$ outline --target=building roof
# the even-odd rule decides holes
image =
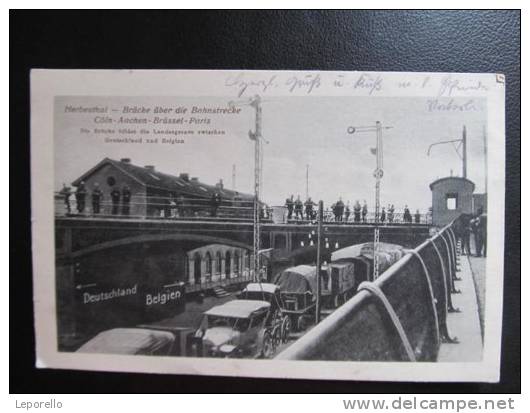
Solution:
[[[350,246],[337,250],[331,254],[331,262],[342,259],[355,258],[363,255],[372,258],[374,246],[372,242],[363,243]],[[389,243],[381,242],[379,244],[379,253],[389,253],[401,257],[403,249],[401,245]]]
[[[206,315],[210,315],[223,317],[238,318],[247,318],[254,312],[262,309],[266,309],[270,307],[270,303],[265,301],[255,300],[239,300],[235,300],[229,301],[221,305],[212,308],[205,312]]]
[[[85,180],[104,166],[109,164],[120,170],[125,174],[128,175],[139,183],[152,188],[202,197],[206,198],[210,198],[214,192],[218,192],[222,198],[237,198],[252,200],[254,195],[242,193],[213,185],[209,185],[202,182],[184,178],[181,176],[177,176],[160,172],[154,169],[135,165],[127,161],[119,161],[108,158],[105,158],[73,182],[72,186],[78,186],[81,181]]]
[[[454,176],[449,176],[451,177],[446,177],[438,179],[432,182],[429,186],[432,192],[433,187],[444,181],[451,180],[455,181],[456,182],[460,181],[461,182],[466,182],[472,185],[473,191],[475,187],[475,186],[474,182],[466,178]]]
[[[299,265],[297,266],[288,268],[279,274],[275,279],[275,283],[280,286],[282,292],[289,293],[304,293],[307,291],[316,292],[316,267],[305,265]]]
[[[259,292],[274,293],[280,287],[276,285],[271,283],[249,283],[245,288],[243,291],[254,292]]]
[[[160,331],[138,328],[118,328],[104,331],[103,331],[79,348],[78,352],[95,353],[128,354],[149,354],[174,341],[174,335],[169,332]]]

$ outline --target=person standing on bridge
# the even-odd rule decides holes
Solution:
[[[343,221],[344,207],[345,209],[344,201],[343,203],[341,196],[336,204],[336,220],[337,222],[341,222]]]
[[[299,220],[297,219],[303,220],[303,204],[300,198],[300,195],[298,195],[296,200],[294,204],[295,216],[297,220]]]
[[[85,206],[85,201],[87,193],[87,190],[86,190],[84,181],[81,181],[78,186],[75,195],[78,213],[81,214],[84,212]]]
[[[484,256],[486,256],[486,251],[485,251],[487,244],[486,236],[487,226],[487,218],[486,214],[483,214],[483,209],[479,208],[477,215],[474,219],[471,220],[471,224],[474,236],[475,242],[475,252],[477,257],[481,257],[484,249]]]
[[[366,224],[367,218],[368,209],[366,200],[363,201],[362,212],[362,222]]]
[[[119,206],[120,202],[121,194],[118,188],[114,188],[111,192],[110,197],[111,195],[112,207],[112,215],[118,215],[119,213]]]
[[[348,223],[351,212],[350,206],[350,202],[348,201],[345,208],[344,219],[346,223],[347,221]]]
[[[212,217],[216,217],[217,215],[218,209],[220,206],[222,201],[221,196],[218,192],[215,192],[212,196],[210,203],[211,207],[211,215]]]
[[[305,206],[306,220],[311,221],[313,218],[313,206],[315,205],[312,200],[310,196],[306,201],[305,204]]]
[[[389,223],[393,223],[394,219],[394,213],[395,209],[393,203],[391,206],[389,203],[388,208],[388,219]]]
[[[384,223],[386,220],[386,216],[385,207],[382,207],[381,215],[380,219],[381,223]]]
[[[355,223],[359,223],[361,220],[361,210],[362,212],[361,206],[358,199],[356,201],[353,208],[354,216],[354,221]],[[364,215],[363,217],[363,222],[364,220]]]
[[[412,223],[412,216],[408,207],[408,205],[405,205],[403,217],[403,221],[406,223]]]
[[[123,189],[122,190],[122,214],[126,216],[130,215],[130,208],[131,192],[128,186],[129,185],[124,185]]]
[[[99,188],[99,184],[96,182],[94,185],[94,189],[93,189],[91,197],[92,197],[92,206],[93,214],[98,214],[100,213],[100,209],[101,201],[103,195],[101,190]]]
[[[71,213],[70,198],[71,192],[70,187],[67,187],[63,182],[63,187],[60,193],[63,196],[65,208],[66,208],[66,213],[69,214]]]
[[[415,219],[415,223],[419,224],[421,220],[421,215],[419,209],[417,209],[414,217]]]
[[[294,195],[291,195],[290,198],[287,198],[285,204],[285,205],[287,208],[288,214],[287,218],[288,220],[292,219],[294,206]]]

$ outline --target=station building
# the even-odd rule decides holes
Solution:
[[[241,211],[252,211],[253,195],[245,194],[224,188],[222,180],[214,185],[205,184],[196,177],[190,177],[188,173],[181,173],[177,176],[157,171],[153,165],[138,166],[133,164],[130,158],[123,158],[118,161],[109,158],[105,158],[74,181],[71,185],[78,187],[83,180],[87,193],[86,207],[91,208],[90,195],[97,183],[103,194],[101,205],[101,215],[110,215],[112,211],[111,192],[116,188],[121,191],[127,185],[131,193],[130,210],[129,215],[144,217],[148,216],[161,217],[178,213],[174,207],[180,199],[184,201],[184,209],[187,215],[194,216],[208,213],[211,198],[215,192],[220,194],[222,201],[221,207],[226,206],[244,207],[238,210],[234,208],[225,210],[241,215]]]

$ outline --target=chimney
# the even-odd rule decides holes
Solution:
[[[153,165],[145,165],[144,168],[150,171],[155,171],[155,166]]]
[[[178,176],[182,179],[187,182],[189,182],[189,174],[187,173],[182,173]]]
[[[129,164],[131,163],[131,159],[129,158],[122,158],[121,157],[120,162],[124,163]]]
[[[192,177],[191,180],[192,182],[196,183],[200,182],[199,181],[198,177]]]

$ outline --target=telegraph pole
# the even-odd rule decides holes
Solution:
[[[252,106],[255,110],[255,131],[249,131],[249,138],[254,141],[254,191],[253,214],[253,257],[254,280],[259,282],[260,258],[259,254],[260,248],[260,200],[262,159],[261,155],[262,133],[262,117],[261,98],[258,94],[248,100],[240,101],[235,101],[229,102],[229,107],[240,106]]]
[[[254,183],[254,203],[253,226],[254,238],[253,242],[254,258],[254,276],[256,281],[259,281],[260,261],[259,250],[260,252],[260,200],[261,166],[261,140],[262,136],[261,131],[262,116],[261,99],[257,94],[253,99],[250,104],[255,110],[255,132],[249,131],[249,136],[251,140],[254,140]]]
[[[323,211],[323,201],[320,199],[318,208],[317,227],[317,252],[316,271],[317,283],[316,288],[317,292],[316,303],[315,312],[316,310],[315,319],[316,324],[320,323],[321,303],[321,288],[322,290],[320,273],[321,271],[321,243],[322,233]]]
[[[309,197],[309,164],[306,164],[306,201]]]
[[[376,146],[375,150],[376,160],[376,169],[374,170],[373,175],[376,181],[375,186],[375,209],[374,232],[373,265],[373,280],[376,280],[379,276],[379,255],[380,227],[380,203],[381,181],[383,177],[383,137],[382,133],[383,129],[389,129],[393,127],[387,126],[383,127],[380,121],[376,121],[376,126],[370,126],[354,127],[352,126],[348,127],[347,131],[350,135],[356,132],[376,132]]]

